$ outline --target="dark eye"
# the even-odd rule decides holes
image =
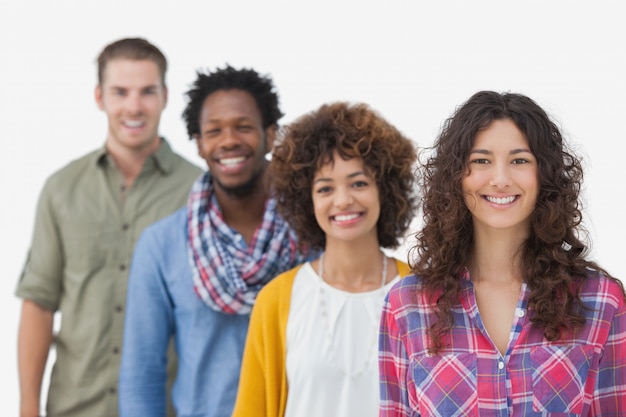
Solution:
[[[366,181],[362,180],[358,180],[353,183],[353,187],[358,188],[365,187],[369,185],[370,184]]]
[[[327,193],[331,191],[333,189],[329,186],[322,186],[324,187],[319,187],[316,191],[316,193]]]
[[[489,162],[489,160],[485,158],[477,158],[470,161],[471,164],[488,164]]]
[[[205,136],[208,137],[213,137],[219,135],[220,131],[220,129],[212,129],[205,131]]]
[[[253,129],[252,126],[248,125],[242,125],[238,127],[239,130],[243,132],[248,132],[252,130]]]
[[[512,164],[525,164],[529,163],[529,160],[524,158],[517,158],[512,161]]]

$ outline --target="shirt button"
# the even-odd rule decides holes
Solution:
[[[119,353],[119,349],[120,348],[117,347],[113,348],[113,352],[114,354],[118,354]]]
[[[525,311],[522,309],[517,309],[516,314],[517,316],[521,318],[525,316]]]
[[[502,370],[503,369],[505,365],[503,361],[499,361],[498,364],[498,369]]]
[[[129,229],[129,225],[127,224],[123,224],[122,229],[123,230],[125,231]]]
[[[115,387],[111,387],[110,389],[109,387],[109,393],[112,395],[116,393],[116,389]]]
[[[238,234],[235,237],[235,241],[238,242],[240,242],[242,240],[242,236]]]
[[[127,267],[123,264],[119,266],[120,271],[124,271],[126,268]]]
[[[115,308],[116,312],[122,312],[123,309],[121,305],[117,305]]]

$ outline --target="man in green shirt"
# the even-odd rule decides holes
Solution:
[[[39,198],[31,246],[26,265],[15,294],[23,300],[18,338],[18,358],[21,417],[39,417],[41,386],[50,348],[55,347],[56,359],[50,379],[46,412],[49,417],[109,417],[118,415],[117,386],[122,343],[128,268],[136,241],[145,227],[185,205],[192,182],[202,173],[201,169],[173,152],[166,140],[158,135],[160,117],[167,101],[165,78],[167,62],[161,51],[144,39],[126,38],[107,45],[98,57],[98,84],[95,89],[96,103],[108,118],[108,130],[104,146],[70,163],[49,177]],[[58,334],[53,337],[53,316],[58,311],[61,319]]]

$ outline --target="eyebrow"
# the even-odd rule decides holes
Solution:
[[[254,123],[254,118],[247,116],[243,116],[235,118],[235,122],[237,123],[246,122]],[[219,123],[223,121],[223,119],[219,118],[215,118],[207,120],[205,124],[214,123]]]
[[[488,155],[493,154],[493,151],[492,151],[485,149],[472,149],[469,154],[481,154]],[[509,154],[512,155],[523,153],[532,153],[529,149],[525,148],[517,148],[510,151]]]
[[[362,175],[366,176],[365,172],[361,171],[356,171],[356,172],[349,174],[346,178],[350,179],[351,178],[358,177],[356,176]],[[322,177],[324,178],[319,178],[313,182],[315,183],[313,184],[320,182],[329,182],[333,181],[329,178],[328,178]]]
[[[127,90],[129,89],[136,88],[132,86],[131,86],[115,84],[112,84],[108,86],[108,88],[113,89],[123,89]],[[161,85],[157,84],[149,84],[139,87],[137,87],[139,90],[152,89],[157,89],[161,87]]]

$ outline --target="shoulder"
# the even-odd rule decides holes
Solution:
[[[291,292],[295,278],[302,266],[302,264],[278,275],[262,288],[257,297],[257,301],[278,298],[282,298],[284,299],[290,297]]]
[[[63,166],[52,173],[48,178],[46,182],[46,187],[61,185],[68,186],[75,181],[81,179],[86,175],[89,175],[89,171],[96,172],[99,157],[102,153],[101,148],[90,152],[70,161]]]
[[[187,230],[187,207],[185,206],[178,209],[172,213],[146,227],[142,233],[140,238],[137,244],[137,248],[144,246],[149,243],[153,243],[159,245],[168,244],[172,245],[178,242],[186,242]]]
[[[173,158],[175,165],[175,169],[179,172],[183,172],[189,175],[194,177],[198,177],[204,170],[184,157],[176,153],[173,153]]]
[[[263,287],[257,296],[251,315],[251,328],[260,323],[267,328],[279,328],[286,329],[286,325],[290,311],[293,285],[296,276],[301,269],[298,266],[279,275]]]
[[[421,278],[413,274],[402,276],[391,288],[387,297],[390,310],[401,310],[417,306],[421,308],[428,304],[426,294],[424,290]]]
[[[410,266],[407,263],[400,260],[396,258],[391,258],[395,261],[397,268],[399,277],[403,277],[409,275],[412,273]]]
[[[196,177],[203,171],[201,168],[184,157],[180,154],[174,151],[169,142],[165,137],[161,137],[161,146],[155,156],[164,166],[173,168],[174,174],[189,174]]]
[[[614,309],[623,309],[625,305],[623,284],[616,279],[608,277],[594,270],[589,270],[588,274],[581,284],[579,295],[584,304],[593,305],[597,308],[603,306],[609,306]]]

